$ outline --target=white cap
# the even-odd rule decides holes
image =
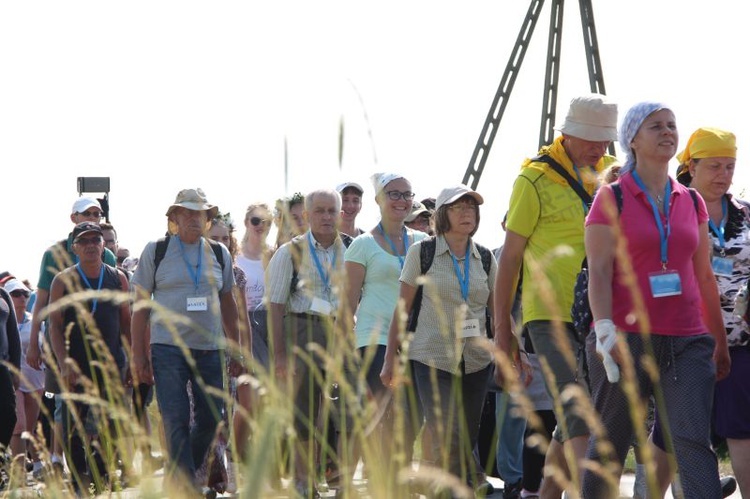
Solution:
[[[80,197],[75,201],[73,205],[71,214],[76,214],[85,212],[88,208],[95,207],[101,210],[101,206],[99,202],[96,198],[88,197]]]
[[[24,291],[27,293],[31,293],[31,290],[23,284],[23,282],[18,279],[13,278],[9,280],[5,283],[4,288],[9,294],[15,291],[19,290]]]
[[[436,211],[442,206],[446,204],[450,204],[456,201],[460,198],[467,195],[473,198],[477,203],[479,205],[483,204],[483,197],[464,184],[460,184],[453,187],[443,189],[436,198]]]
[[[353,188],[359,191],[360,195],[364,194],[364,189],[358,183],[354,182],[345,182],[336,186],[336,191],[342,194],[345,189],[349,188]]]

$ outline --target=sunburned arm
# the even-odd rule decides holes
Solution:
[[[528,239],[510,230],[506,234],[505,242],[499,258],[498,269],[494,285],[493,296],[494,320],[494,340],[497,347],[510,356],[517,357],[514,351],[512,309],[516,294],[519,276],[522,264],[524,253]]]

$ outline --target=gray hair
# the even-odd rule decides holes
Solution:
[[[313,201],[315,197],[322,196],[326,196],[335,199],[337,211],[341,211],[342,201],[340,194],[334,189],[320,189],[309,192],[305,197],[305,210],[309,212],[312,210]]]

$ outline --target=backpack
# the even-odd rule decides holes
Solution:
[[[577,275],[574,287],[574,300],[571,309],[571,318],[576,335],[579,342],[583,343],[591,330],[593,319],[593,315],[590,308],[589,295],[589,275],[587,265],[587,258],[583,259],[581,271]],[[623,198],[622,189],[618,181],[610,184],[616,201],[618,216],[622,211]],[[697,214],[698,211],[698,203],[697,194],[694,189],[688,188]]]
[[[429,271],[434,259],[436,248],[436,236],[431,236],[422,240],[420,244],[420,274],[424,275]],[[423,285],[419,284],[407,322],[407,331],[415,332],[418,322],[418,318],[421,307],[423,295]],[[492,260],[492,252],[487,248],[475,243],[480,255],[484,271],[489,276]],[[486,309],[486,327],[487,335],[490,335],[491,329],[489,309]]]
[[[302,257],[303,248],[301,246],[303,238],[295,238],[290,241],[290,251],[293,268],[292,277],[290,283],[290,295],[296,292],[299,285],[298,267]],[[340,232],[339,235],[345,248],[349,247],[353,240],[351,236]]]
[[[156,244],[154,260],[154,290],[156,287],[156,273],[161,262],[165,256],[171,236],[168,235],[157,240]],[[209,238],[206,238],[215,255],[218,262],[224,271],[224,257],[221,244]]]

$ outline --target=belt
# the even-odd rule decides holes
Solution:
[[[297,313],[293,312],[288,315],[290,315],[307,320],[315,322],[331,321],[335,321],[335,316],[328,316],[316,314],[306,313]]]

